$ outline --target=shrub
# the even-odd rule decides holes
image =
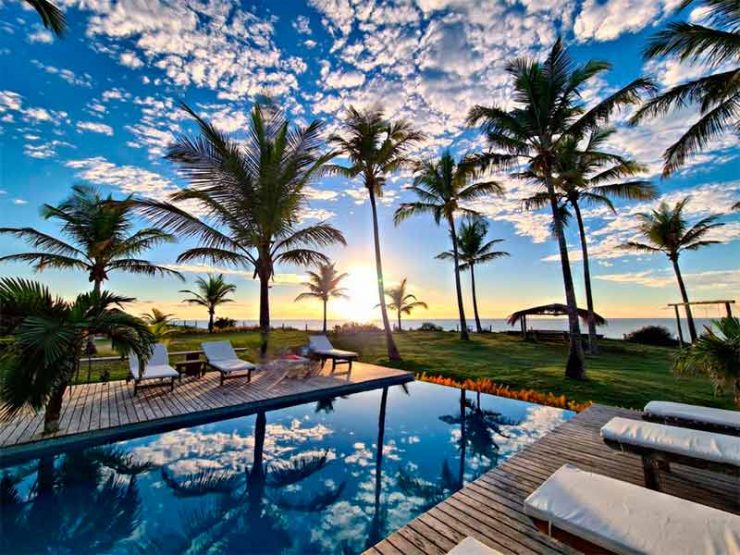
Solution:
[[[341,325],[336,325],[334,328],[334,333],[340,335],[350,335],[369,332],[373,333],[382,331],[381,329],[373,324],[369,323],[361,323],[351,322],[349,323],[345,323]]]
[[[678,345],[678,341],[674,339],[670,330],[663,326],[649,325],[625,335],[625,340],[629,342],[647,345],[670,347]]]
[[[232,328],[236,326],[236,320],[231,318],[225,317],[218,317],[214,323],[214,327],[220,330],[226,328]]]
[[[417,329],[420,331],[444,331],[442,327],[431,322],[423,322],[419,328]]]

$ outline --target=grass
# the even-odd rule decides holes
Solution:
[[[702,377],[680,378],[671,373],[673,349],[637,345],[615,340],[603,340],[600,355],[587,357],[588,379],[583,382],[565,379],[563,370],[567,354],[567,344],[522,342],[518,337],[501,334],[473,334],[469,342],[461,342],[456,334],[448,332],[421,332],[414,331],[394,334],[404,361],[390,364],[386,355],[383,336],[378,334],[343,335],[332,339],[336,347],[358,351],[362,361],[457,379],[486,378],[515,389],[532,389],[562,395],[579,402],[592,401],[605,404],[641,409],[647,401],[658,399],[729,408],[734,408],[729,397],[715,397],[711,383]],[[169,347],[170,351],[199,349],[200,341],[228,338],[234,346],[251,348],[246,358],[253,358],[259,347],[259,333],[255,331],[205,335],[186,335],[173,337]],[[272,331],[270,349],[275,352],[307,343],[305,331]],[[112,379],[124,379],[126,374],[125,364],[117,362],[105,365],[93,364],[93,380],[97,380],[101,369],[108,368]],[[83,361],[82,378],[86,373],[86,366]]]

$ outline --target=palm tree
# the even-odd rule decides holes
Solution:
[[[476,265],[492,261],[502,257],[509,256],[509,252],[493,250],[495,246],[504,239],[495,239],[484,243],[488,230],[488,223],[482,218],[474,216],[467,218],[461,223],[458,234],[459,257],[461,262],[459,267],[460,271],[470,270],[472,299],[477,332],[481,334],[483,330],[480,320],[477,300],[475,274],[474,269]],[[446,251],[439,254],[436,258],[444,260],[454,260],[454,251]]]
[[[658,209],[638,215],[640,222],[638,229],[641,235],[646,239],[647,243],[632,241],[628,242],[622,247],[640,252],[655,253],[664,253],[670,260],[675,273],[686,312],[690,336],[692,342],[696,341],[697,335],[688,296],[678,263],[680,254],[685,251],[693,251],[705,246],[720,243],[720,241],[704,239],[708,232],[715,228],[724,225],[718,221],[719,216],[713,215],[700,220],[690,227],[683,215],[684,208],[691,198],[686,196],[672,208],[665,202],[661,203]]]
[[[631,120],[633,124],[683,108],[689,105],[697,105],[701,116],[679,139],[664,152],[664,163],[663,176],[668,176],[682,166],[688,158],[702,151],[711,140],[726,133],[736,134],[740,124],[740,44],[740,4],[733,0],[683,0],[677,10],[681,10],[693,3],[700,4],[705,25],[686,22],[672,22],[650,39],[644,53],[645,59],[653,59],[676,55],[680,61],[703,65],[716,71],[673,87],[652,99],[639,109]],[[731,66],[726,69],[720,70],[720,66]]]
[[[156,341],[160,342],[175,331],[172,327],[172,323],[174,315],[165,313],[154,306],[149,313],[142,314],[141,317],[147,324]]]
[[[403,120],[393,122],[386,120],[382,111],[375,108],[360,112],[351,106],[341,124],[345,135],[334,134],[330,139],[331,144],[336,148],[339,154],[348,158],[350,166],[346,167],[334,165],[329,169],[352,180],[360,175],[369,196],[371,208],[379,303],[386,340],[388,359],[393,360],[401,360],[400,355],[392,335],[385,302],[385,293],[379,234],[377,211],[377,198],[382,196],[385,183],[389,174],[409,165],[408,151],[424,138],[423,134],[412,129],[409,123]]]
[[[584,380],[586,372],[575,293],[560,208],[555,189],[556,161],[558,146],[570,137],[582,138],[589,130],[608,121],[613,111],[622,106],[637,103],[642,93],[654,91],[654,86],[648,79],[638,78],[588,109],[581,95],[588,83],[611,67],[607,62],[593,60],[581,65],[575,65],[559,38],[543,63],[522,57],[510,63],[506,69],[513,78],[514,100],[518,106],[508,111],[498,106],[476,106],[468,114],[469,125],[479,125],[489,144],[489,151],[478,156],[481,166],[492,169],[509,170],[521,161],[526,162],[529,170],[540,176],[547,192],[553,220],[553,231],[558,243],[569,322],[570,349],[566,369],[566,377]]]
[[[65,391],[78,369],[84,342],[93,334],[105,334],[111,338],[113,350],[139,357],[141,364],[149,357],[154,338],[144,321],[122,311],[118,306],[134,299],[117,296],[105,291],[81,294],[72,302],[53,297],[46,287],[36,282],[22,279],[2,278],[0,282],[0,305],[5,316],[19,319],[19,323],[10,331],[16,342],[2,354],[4,378],[0,388],[0,397],[3,403],[0,409],[0,419],[9,419],[26,405],[37,411],[45,407],[44,434],[57,431]]]
[[[594,128],[590,132],[584,146],[579,146],[580,141],[569,137],[559,145],[555,165],[557,173],[554,182],[555,192],[563,206],[565,217],[562,221],[566,226],[569,218],[568,207],[572,208],[577,223],[582,254],[585,289],[588,313],[589,352],[593,353],[597,352],[596,325],[590,271],[590,266],[585,226],[581,209],[582,204],[602,206],[617,214],[611,199],[650,200],[657,198],[656,188],[647,180],[637,180],[620,181],[648,171],[645,167],[632,160],[599,150],[614,132],[614,128]],[[534,195],[524,201],[526,209],[536,209],[548,206],[549,198],[546,191]],[[525,172],[520,176],[542,182],[541,177]]]
[[[25,0],[25,2],[33,8],[39,15],[45,28],[50,29],[58,38],[62,38],[66,30],[66,22],[64,14],[54,3],[49,0]]]
[[[345,289],[340,286],[341,281],[347,277],[347,273],[340,274],[336,271],[334,262],[319,265],[318,272],[308,271],[309,281],[302,284],[310,290],[302,293],[295,298],[295,302],[306,299],[318,299],[322,301],[323,305],[323,332],[326,333],[327,329],[327,305],[330,298],[346,298]]]
[[[687,348],[682,350],[677,357],[674,366],[674,371],[681,375],[689,375],[702,374],[707,375],[713,382],[717,393],[729,392],[734,396],[735,404],[740,405],[740,319],[733,317],[726,317],[712,323],[717,329],[716,333],[712,327],[706,326],[705,333],[700,336],[697,341]]]
[[[419,162],[416,167],[414,184],[408,189],[417,195],[419,201],[402,203],[395,212],[394,221],[397,225],[404,220],[414,215],[426,213],[432,215],[437,226],[443,219],[448,226],[451,239],[461,340],[469,340],[469,335],[464,310],[460,274],[460,261],[457,236],[454,220],[456,213],[463,213],[477,216],[477,212],[465,207],[464,204],[492,194],[503,195],[503,187],[494,181],[473,182],[478,172],[475,165],[466,160],[457,163],[450,152],[446,151],[439,160],[431,160]]]
[[[397,312],[397,325],[398,331],[402,331],[401,314],[410,315],[413,310],[417,308],[421,308],[428,309],[426,302],[418,301],[415,295],[407,293],[406,287],[407,285],[407,280],[405,277],[398,286],[385,289],[385,294],[389,299],[388,308]]]
[[[170,229],[179,236],[199,238],[201,245],[183,252],[178,258],[179,263],[196,260],[249,268],[260,281],[260,326],[262,333],[262,354],[266,354],[270,325],[269,294],[270,282],[275,276],[277,264],[285,263],[306,266],[329,263],[328,257],[314,249],[337,243],[346,244],[343,234],[327,222],[299,228],[298,224],[307,200],[304,189],[315,179],[332,155],[322,152],[322,124],[317,120],[305,127],[292,128],[282,112],[272,105],[257,104],[253,107],[246,141],[237,141],[222,133],[186,106],[181,106],[197,123],[200,133],[198,137],[181,136],[168,150],[166,158],[176,163],[191,185],[173,194],[168,202],[145,200],[138,202],[143,212],[165,229]],[[189,210],[173,204],[180,201],[192,201],[208,215],[201,220]]]
[[[110,196],[102,197],[97,189],[84,185],[75,185],[71,196],[57,206],[43,205],[41,211],[43,218],[58,220],[61,224],[61,233],[72,240],[67,242],[29,227],[17,228],[0,227],[0,234],[13,235],[42,251],[16,254],[0,257],[0,261],[10,261],[31,262],[37,272],[47,268],[80,270],[86,272],[95,292],[100,292],[102,283],[108,279],[110,272],[117,271],[149,275],[170,275],[182,278],[181,273],[135,257],[159,244],[175,241],[174,236],[156,228],[145,228],[132,233],[134,212],[130,197],[117,202]]]
[[[215,313],[217,307],[222,304],[234,301],[226,296],[236,292],[236,285],[225,281],[223,273],[216,276],[208,274],[207,279],[202,277],[196,278],[196,290],[183,290],[179,291],[193,296],[182,301],[184,302],[199,305],[207,309],[209,317],[208,326],[208,332],[213,333]]]

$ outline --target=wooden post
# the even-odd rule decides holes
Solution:
[[[683,347],[684,343],[684,339],[681,325],[679,309],[677,303],[674,307],[677,325],[680,346]]]
[[[732,316],[731,303],[729,302],[725,302],[726,314],[727,318],[731,318]]]

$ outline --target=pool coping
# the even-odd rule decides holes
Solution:
[[[185,427],[195,426],[269,410],[275,410],[319,400],[323,398],[347,395],[408,383],[415,380],[412,372],[399,371],[396,375],[377,378],[330,387],[253,401],[130,424],[120,425],[96,430],[37,440],[16,445],[0,448],[0,469],[16,465],[28,460],[61,453],[71,449],[82,449],[104,444],[170,431]]]

